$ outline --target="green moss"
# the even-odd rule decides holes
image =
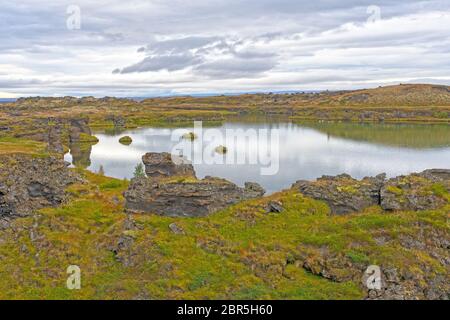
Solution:
[[[358,186],[349,185],[347,186],[341,186],[337,187],[337,190],[340,192],[342,192],[350,194],[357,194],[359,191],[357,187]]]
[[[99,142],[99,139],[96,137],[92,135],[89,135],[84,133],[80,133],[79,141],[82,145],[83,143],[90,144],[95,144]]]
[[[403,190],[400,188],[396,186],[388,185],[386,188],[387,191],[394,194],[398,196],[401,196],[403,194]]]
[[[447,189],[443,184],[439,183],[436,183],[431,186],[432,193],[436,195],[442,197],[446,196],[449,193]]]
[[[11,154],[26,154],[38,157],[43,157],[48,156],[47,147],[45,143],[36,141],[16,138],[10,137],[4,137],[0,139],[0,155]]]
[[[352,250],[351,250],[347,252],[347,256],[355,263],[362,263],[369,264],[369,258],[366,254]]]
[[[448,119],[449,117],[449,113],[444,111],[442,111],[434,113],[434,117],[441,119]]]
[[[111,190],[124,189],[128,183],[127,181],[113,179],[110,181],[108,181],[99,185],[100,190]]]

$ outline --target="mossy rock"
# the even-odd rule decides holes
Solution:
[[[193,141],[197,139],[198,138],[197,134],[196,134],[193,132],[190,132],[183,134],[182,138],[188,140]]]
[[[123,145],[131,145],[132,141],[133,142],[132,138],[128,136],[125,136],[121,138],[120,137],[119,142]]]
[[[226,154],[228,151],[227,147],[221,145],[215,148],[215,152],[219,153],[220,154]]]

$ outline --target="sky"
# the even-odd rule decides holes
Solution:
[[[192,94],[354,89],[402,83],[427,83],[450,84],[450,1],[446,0],[368,0],[308,0],[127,0],[73,0],[69,1],[31,0],[0,0],[0,98],[27,96],[95,96],[142,97]]]

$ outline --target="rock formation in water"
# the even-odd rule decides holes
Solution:
[[[418,173],[394,178],[386,180],[386,174],[381,174],[375,177],[367,177],[361,180],[357,180],[346,174],[335,176],[324,176],[314,181],[297,181],[292,187],[307,196],[317,200],[321,200],[327,203],[333,214],[346,214],[361,211],[370,206],[380,205],[385,211],[398,210],[422,210],[435,209],[444,205],[448,201],[441,195],[446,191],[450,190],[450,170],[442,169],[433,169]]]

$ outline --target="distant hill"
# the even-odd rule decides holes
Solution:
[[[450,86],[423,84],[404,84],[400,85],[381,87],[374,89],[368,89],[343,92],[330,98],[330,104],[349,105],[376,105],[399,106],[450,106]]]
[[[231,106],[250,106],[262,108],[282,106],[287,107],[311,107],[315,106],[324,107],[333,107],[337,106],[348,107],[450,107],[450,86],[426,84],[402,84],[400,85],[388,86],[371,89],[332,91],[301,92],[281,93],[251,93],[236,95],[228,95],[195,97],[191,96],[162,98],[150,98],[142,101],[156,105],[160,104],[166,107],[178,107],[181,105],[205,105],[218,106],[222,105]]]

